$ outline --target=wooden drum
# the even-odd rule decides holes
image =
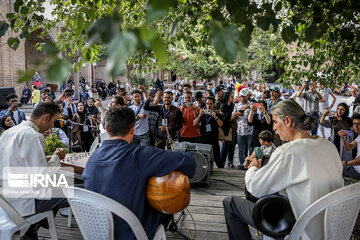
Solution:
[[[160,212],[168,214],[173,214],[179,212],[184,209],[189,205],[190,201],[190,188],[189,181],[188,177],[179,171],[173,171],[166,175],[161,177],[151,177],[149,180],[147,190],[147,198],[151,206]]]

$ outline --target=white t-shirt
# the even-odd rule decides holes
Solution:
[[[354,108],[353,110],[354,105],[355,97],[352,96],[348,98],[346,102],[349,107],[349,117],[352,117],[353,113]]]
[[[329,98],[331,93],[332,93],[330,89],[328,88],[324,88],[322,89],[318,89],[319,92],[326,101],[324,102],[319,101],[319,108],[320,112],[322,112],[326,111],[326,110],[329,106]]]
[[[256,197],[260,197],[271,194],[278,193],[288,197],[296,219],[302,214],[304,210],[317,200],[329,193],[344,186],[344,181],[342,177],[342,166],[340,157],[334,144],[323,138],[319,137],[315,139],[298,139],[282,145],[275,150],[272,154],[267,165],[259,169],[255,166],[248,169],[245,175],[245,180],[246,186],[249,192]],[[324,239],[324,230],[323,221],[324,213],[314,218],[306,228],[302,238],[303,240],[314,239]]]

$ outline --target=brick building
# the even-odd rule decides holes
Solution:
[[[39,37],[42,31],[41,28],[31,33],[30,39],[20,39],[20,45],[16,51],[13,50],[8,46],[7,41],[9,37],[15,37],[19,35],[19,33],[14,33],[9,29],[4,36],[0,38],[0,87],[14,87],[18,95],[21,94],[24,84],[17,84],[18,72],[19,70],[26,71],[24,70],[34,69],[39,73],[42,79],[42,83],[44,84],[48,83],[45,71],[47,65],[43,65],[37,68],[36,63],[40,60],[46,63],[47,57],[42,52],[37,50],[35,46],[40,42],[50,41],[57,42],[57,34],[60,28],[55,28],[44,38]],[[93,64],[85,64],[80,69],[80,74],[84,76],[87,81],[92,82],[96,80],[102,80],[106,82],[111,82],[110,78],[106,70],[106,61],[91,65]],[[0,3],[0,21],[5,20],[1,18],[4,18],[8,12],[14,12],[13,7],[14,0],[2,0]],[[126,81],[125,77],[118,77],[116,80]],[[28,85],[31,85],[31,80],[29,80]],[[71,74],[74,75],[73,71]]]

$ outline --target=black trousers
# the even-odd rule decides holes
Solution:
[[[255,203],[252,202],[237,196],[227,196],[223,201],[224,211],[229,240],[253,240],[248,225],[255,227],[253,222],[252,215]]]

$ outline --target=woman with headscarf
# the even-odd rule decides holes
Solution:
[[[336,116],[330,116],[327,120],[325,116],[329,115],[330,109],[324,112],[320,119],[320,124],[325,127],[331,129],[331,137],[328,139],[334,143],[343,161],[347,160],[352,159],[352,151],[345,151],[341,138],[338,133],[340,130],[344,130],[347,134],[347,139],[350,143],[353,139],[352,124],[352,120],[348,117],[349,111],[347,104],[343,103],[339,103],[337,109]]]
[[[237,126],[236,121],[231,122],[230,120],[235,104],[233,103],[234,99],[232,92],[225,92],[222,96],[221,100],[220,109],[220,114],[222,115],[223,121],[223,126],[221,127],[223,131],[225,136],[232,135],[232,141],[224,141],[222,145],[221,152],[221,159],[223,163],[225,163],[228,156],[228,167],[233,168],[234,168],[233,160],[234,156],[234,152],[237,140],[236,135],[236,130]],[[231,133],[230,131],[231,128]]]
[[[73,144],[77,142],[78,145],[81,145],[82,151],[84,151],[88,152],[94,139],[93,133],[91,132],[92,128],[88,126],[95,126],[94,122],[91,115],[88,114],[85,109],[85,105],[84,102],[80,101],[76,104],[77,110],[77,111],[74,115],[70,110],[69,113],[69,118],[72,122],[79,123],[74,125],[72,129],[71,136]]]

